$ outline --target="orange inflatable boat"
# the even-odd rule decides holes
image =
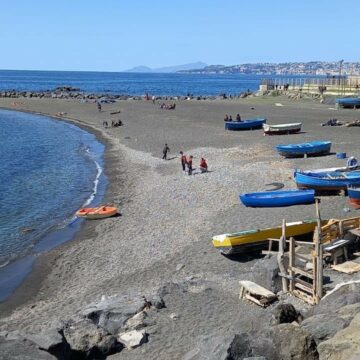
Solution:
[[[100,207],[90,208],[83,208],[79,209],[76,213],[76,216],[81,217],[83,217],[89,219],[100,219],[109,217],[113,216],[118,213],[118,209],[116,207],[108,206],[98,206]]]

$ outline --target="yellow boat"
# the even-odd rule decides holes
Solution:
[[[260,246],[264,246],[266,243],[268,238],[280,238],[282,234],[282,226],[263,229],[247,230],[230,234],[225,234],[214,236],[212,239],[213,246],[225,255],[229,255],[237,253],[240,253],[249,248],[253,249]],[[286,224],[286,235],[287,237],[304,235],[313,232],[317,224],[317,220],[303,220],[305,221],[290,222]],[[326,224],[328,222],[323,220],[322,225]]]

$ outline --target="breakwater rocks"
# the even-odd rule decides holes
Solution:
[[[108,356],[122,351],[133,349],[147,342],[152,327],[156,325],[152,318],[153,313],[158,311],[166,306],[158,292],[148,297],[140,296],[118,295],[110,297],[103,297],[99,302],[91,304],[74,315],[66,321],[61,320],[57,326],[37,333],[24,333],[20,331],[0,331],[0,359],[53,359],[66,360],[89,359],[104,359]]]
[[[139,96],[124,94],[113,94],[110,90],[104,93],[87,93],[80,90],[81,89],[68,86],[59,86],[55,90],[33,91],[20,91],[12,90],[0,91],[0,98],[11,98],[15,99],[36,98],[45,98],[68,99],[74,99],[82,101],[93,101],[108,102],[110,103],[119,100],[145,100],[152,101],[151,97],[148,95]],[[245,97],[253,96],[253,92],[245,92],[235,95],[224,94],[203,96],[198,96],[191,94],[176,96],[156,96],[154,100],[203,100],[226,99],[247,98]]]

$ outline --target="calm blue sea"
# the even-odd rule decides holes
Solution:
[[[73,125],[55,120],[42,116],[12,111],[0,110],[0,300],[5,289],[11,287],[9,283],[8,268],[33,258],[40,252],[68,239],[71,234],[70,227],[75,231],[77,227],[76,220],[74,213],[78,208],[93,201],[101,188],[99,181],[104,186],[105,180],[102,171],[102,157],[104,146],[97,141],[93,135]],[[54,237],[49,238],[49,234],[58,233],[61,239]]]
[[[230,74],[188,74],[172,73],[168,74],[150,73],[126,73],[104,72],[73,72],[51,71],[26,71],[0,70],[0,90],[39,91],[52,90],[61,85],[67,85],[80,88],[81,91],[93,93],[103,93],[137,95],[143,95],[146,93],[158,95],[185,95],[189,93],[196,95],[217,95],[221,93],[232,94],[234,95],[249,90],[253,91],[258,90],[261,79],[269,76],[260,75]],[[287,76],[287,78],[296,78],[296,76]]]

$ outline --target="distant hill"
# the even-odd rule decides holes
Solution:
[[[207,66],[207,64],[202,62],[196,62],[194,63],[190,63],[181,65],[171,66],[159,68],[152,69],[146,66],[137,66],[131,69],[127,70],[123,71],[125,72],[142,73],[172,73],[180,71],[187,71],[195,69],[202,69]]]

